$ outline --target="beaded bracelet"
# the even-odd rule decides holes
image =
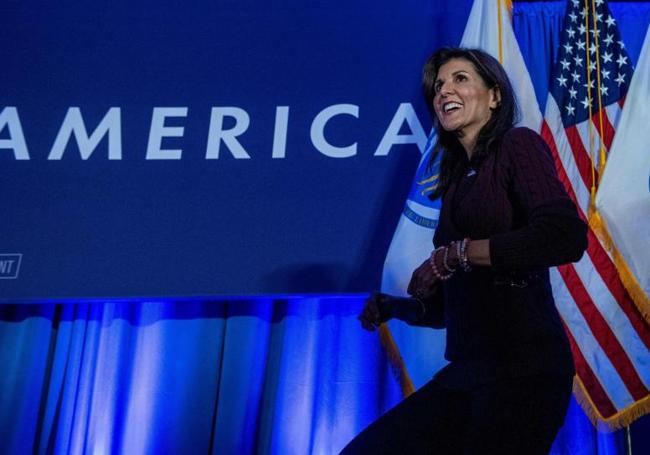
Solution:
[[[438,269],[435,262],[435,257],[438,251],[443,250],[441,249],[445,249],[448,247],[439,247],[432,252],[430,257],[429,259],[429,263],[435,276],[440,280],[443,281],[450,279],[453,274],[453,272],[448,273],[447,275],[443,275]]]

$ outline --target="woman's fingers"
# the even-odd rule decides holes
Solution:
[[[424,289],[428,287],[431,283],[433,275],[427,259],[421,265],[414,270],[411,280],[408,287],[407,292],[411,295],[415,295],[420,292]]]
[[[381,323],[380,318],[380,314],[377,305],[376,300],[378,297],[377,293],[366,299],[365,305],[361,313],[358,318],[361,323],[363,328],[367,330],[372,331]]]

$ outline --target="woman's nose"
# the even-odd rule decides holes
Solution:
[[[439,91],[440,94],[444,96],[447,95],[452,92],[452,85],[448,83],[443,83],[440,88]]]

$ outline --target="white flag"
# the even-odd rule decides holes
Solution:
[[[650,27],[646,36],[637,67],[631,82],[622,113],[596,197],[596,207],[604,221],[614,244],[645,294],[646,300],[650,294],[650,99]]]
[[[520,113],[518,126],[525,126],[535,131],[539,132],[542,122],[542,114],[536,99],[533,85],[522,55],[512,27],[510,10],[505,6],[506,0],[475,0],[465,30],[461,44],[464,47],[481,49],[498,59],[506,71],[514,90]]]

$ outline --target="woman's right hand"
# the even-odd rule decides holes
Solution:
[[[368,297],[364,307],[358,318],[360,321],[363,328],[370,331],[374,331],[378,327],[384,322],[388,321],[391,317],[390,305],[391,305],[393,298],[389,295],[377,292],[375,292]]]
[[[420,299],[425,299],[429,297],[434,293],[439,281],[433,272],[429,259],[426,259],[419,267],[415,269],[413,273],[407,289],[408,294]]]

